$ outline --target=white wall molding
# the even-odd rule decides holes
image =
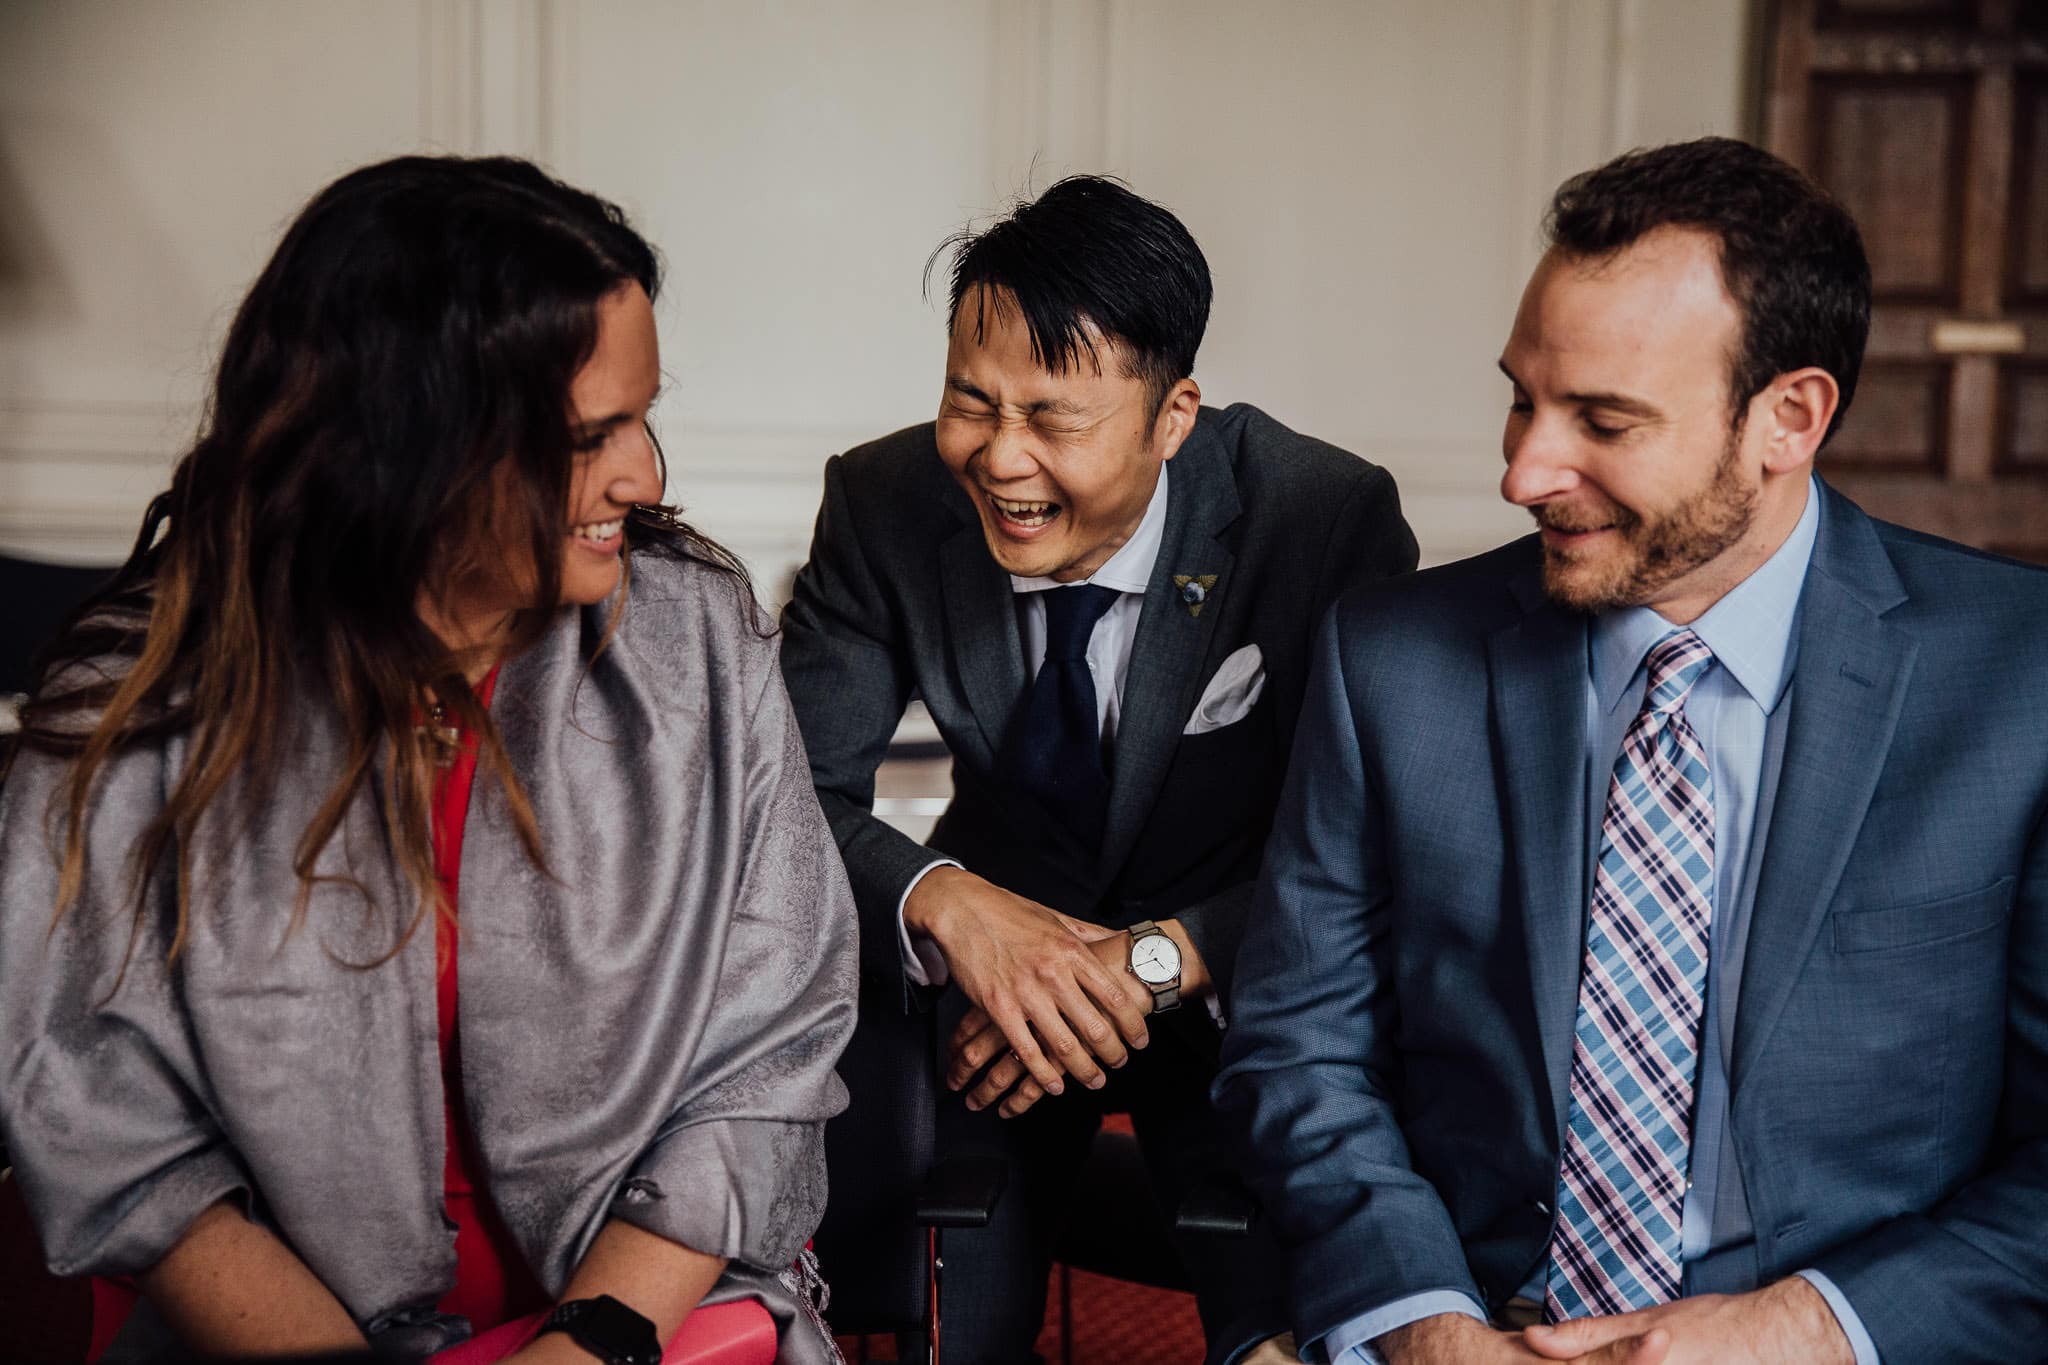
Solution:
[[[1032,195],[1066,174],[1105,169],[1112,164],[1109,141],[1114,0],[995,0],[991,12],[990,79],[987,111],[991,170],[997,177],[1015,180],[995,186],[1003,199]]]
[[[676,494],[697,523],[749,559],[769,596],[807,543],[825,456],[886,429],[873,413],[923,414],[940,319],[910,298],[924,251],[953,224],[1078,170],[1121,173],[1189,218],[1217,268],[1219,313],[1203,358],[1216,401],[1245,400],[1392,469],[1431,559],[1482,549],[1527,525],[1499,501],[1491,351],[1540,248],[1539,217],[1557,182],[1630,144],[1740,127],[1748,0],[1299,1],[1256,9],[1234,0],[892,0],[856,9],[819,0],[748,6],[726,0],[421,0],[366,8],[219,0],[204,13],[140,0],[9,0],[7,157],[24,190],[0,247],[52,284],[1,317],[0,545],[71,558],[117,558],[192,430],[202,351],[293,208],[327,175],[409,146],[528,155],[620,201],[672,255],[663,342],[690,384],[692,421],[666,421]]]
[[[49,562],[81,564],[115,564],[127,556],[149,498],[167,485],[174,460],[192,435],[194,415],[147,403],[16,403],[0,408],[0,551]]]
[[[568,7],[554,0],[421,0],[420,138],[429,147],[456,154],[514,154],[548,163],[561,154],[568,139],[569,100],[567,86],[573,51],[573,20]]]
[[[167,483],[172,464],[194,436],[198,411],[175,401],[134,398],[87,402],[14,394],[0,401],[0,550],[74,564],[112,562],[126,555],[147,499]],[[417,138],[424,148],[454,153],[509,152],[549,162],[567,146],[574,130],[571,81],[575,30],[569,6],[553,0],[418,0]]]
[[[448,153],[471,154],[481,145],[483,120],[483,8],[479,0],[420,0],[420,141],[429,147]]]
[[[170,412],[154,404],[104,403],[0,406],[0,551],[53,562],[101,564],[125,558],[149,498],[167,486],[172,467],[195,435],[196,414]],[[880,434],[878,430],[767,424],[669,423],[662,428],[669,469],[669,499],[683,505],[692,523],[733,549],[755,570],[765,597],[803,559],[820,496],[826,458]]]
[[[1104,14],[1101,32],[1102,97],[1100,146],[1102,167],[1111,173],[1127,174],[1131,168],[1133,127],[1135,119],[1134,94],[1130,81],[1118,78],[1119,63],[1128,62],[1135,50],[1137,20],[1131,5],[1124,0],[1100,0]]]

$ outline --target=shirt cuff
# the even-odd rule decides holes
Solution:
[[[910,895],[926,875],[938,867],[963,867],[952,859],[936,859],[925,866],[912,878],[899,899],[896,922],[900,954],[906,978],[915,986],[944,987],[951,977],[943,955],[934,942],[921,936],[913,938],[904,922],[903,913]]]
[[[1846,1297],[1826,1275],[1815,1269],[1804,1269],[1796,1273],[1808,1282],[1822,1295],[1852,1346],[1857,1365],[1881,1365],[1880,1356],[1870,1335]]]
[[[1454,1290],[1433,1290],[1410,1295],[1346,1320],[1314,1343],[1330,1365],[1385,1365],[1383,1356],[1370,1344],[1379,1337],[1433,1315],[1456,1313],[1488,1321],[1482,1307],[1465,1292]]]

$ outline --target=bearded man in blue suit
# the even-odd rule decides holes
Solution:
[[[1745,144],[1710,139],[1631,154],[1566,183],[1552,205],[1549,249],[1526,290],[1500,363],[1511,386],[1502,495],[1534,513],[1538,534],[1474,559],[1347,595],[1326,622],[1258,895],[1261,934],[1244,941],[1216,1101],[1244,1138],[1249,1174],[1291,1256],[1293,1326],[1308,1356],[1338,1362],[2039,1361],[2048,1343],[2048,580],[2038,571],[1871,519],[1813,474],[1813,458],[1849,406],[1869,325],[1870,275],[1854,222],[1796,170]]]

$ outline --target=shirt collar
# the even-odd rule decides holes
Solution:
[[[1162,462],[1154,490],[1139,524],[1129,539],[1093,574],[1081,581],[1108,587],[1120,592],[1142,594],[1147,590],[1157,558],[1163,543],[1168,497],[1169,465]],[[1024,577],[1010,575],[1012,593],[1023,594],[1071,585],[1048,577]]]
[[[1690,625],[1722,666],[1767,715],[1781,702],[1793,668],[1792,634],[1801,593],[1817,535],[1820,503],[1817,480],[1809,479],[1804,509],[1791,534],[1772,556]],[[1630,607],[1599,613],[1592,626],[1590,651],[1593,681],[1600,706],[1609,713],[1617,706],[1651,647],[1675,627],[1651,607]]]

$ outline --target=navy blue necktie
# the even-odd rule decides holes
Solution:
[[[1094,681],[1085,654],[1094,626],[1121,594],[1093,583],[1045,590],[1046,646],[1043,663],[1014,716],[998,759],[998,772],[1032,795],[1089,847],[1098,847],[1107,808],[1109,777],[1103,758]]]

